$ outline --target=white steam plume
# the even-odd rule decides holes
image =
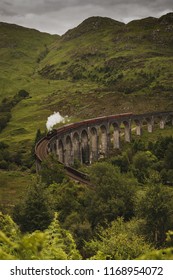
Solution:
[[[53,126],[58,123],[62,122],[63,123],[68,120],[68,116],[62,117],[59,112],[54,112],[53,114],[49,116],[47,120],[46,125],[48,131],[52,130]]]

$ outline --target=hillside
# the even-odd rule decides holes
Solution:
[[[152,18],[148,18],[131,22],[127,25],[105,18],[93,17],[86,20],[76,28],[63,35],[61,39],[54,44],[53,48],[45,59],[41,62],[39,72],[42,77],[54,80],[63,80],[68,79],[74,82],[80,80],[97,82],[101,86],[113,90],[117,93],[124,94],[139,94],[144,93],[149,94],[153,94],[165,92],[171,93],[172,89],[172,85],[171,80],[172,76],[173,32],[173,14],[169,14],[158,19]]]
[[[96,115],[132,110],[137,112],[163,109],[168,110],[172,108],[172,104],[171,99],[173,86],[172,82],[173,72],[173,65],[172,61],[173,49],[173,14],[171,13],[158,19],[149,17],[145,19],[133,21],[126,25],[122,23],[106,18],[94,17],[87,19],[77,27],[64,34],[58,41],[53,44],[50,52],[40,63],[38,72],[42,78],[54,81],[67,81],[72,83],[72,88],[77,87],[77,94],[71,98],[71,94],[67,99],[60,102],[54,100],[54,108],[63,106],[66,114],[69,110],[71,114],[78,114],[78,109],[70,109],[71,101],[74,106],[84,107],[82,111],[84,117],[89,117]],[[93,84],[93,89],[85,94],[85,85]],[[81,100],[78,91],[83,94]],[[88,105],[86,110],[83,104]],[[93,104],[93,108],[88,104]]]
[[[35,130],[32,129],[33,123],[32,119],[34,115],[33,108],[36,100],[32,101],[32,91],[37,92],[38,94],[37,81],[38,81],[35,77],[35,73],[39,63],[47,53],[49,50],[49,45],[60,37],[56,34],[55,36],[37,31],[37,30],[25,28],[17,25],[4,23],[0,23],[0,38],[1,36],[0,46],[0,103],[4,98],[8,99],[13,98],[20,90],[25,89],[30,93],[30,98],[13,107],[12,112],[12,117],[7,127],[1,134],[1,137],[4,141],[9,139],[10,143],[18,143],[18,141],[27,139],[27,141],[34,138]],[[40,88],[41,81],[38,87]],[[25,129],[25,123],[27,124]]]
[[[0,82],[1,93],[0,98],[9,94],[14,94],[14,90],[17,90],[20,86],[24,86],[31,82],[33,78],[35,70],[38,64],[43,57],[47,54],[48,50],[48,45],[55,41],[60,36],[54,36],[44,33],[42,33],[36,30],[32,29],[25,28],[17,25],[4,23],[0,22],[0,35],[1,39],[0,44],[0,73],[1,77]]]
[[[1,133],[2,140],[7,140],[17,149],[20,142],[25,147],[31,144],[38,128],[44,130],[47,117],[55,111],[59,111],[63,115],[69,115],[72,121],[80,119],[109,114],[132,111],[137,113],[141,112],[163,110],[172,110],[173,68],[173,12],[158,19],[150,17],[142,20],[136,20],[126,24],[105,17],[92,17],[87,19],[74,29],[68,31],[62,36],[55,36],[14,25],[4,23],[0,23],[0,52],[1,58],[0,71],[1,77],[0,82],[1,90],[0,99],[15,95],[19,90],[23,89],[29,92],[29,98],[23,100],[14,106],[12,110],[12,117],[6,128]]]

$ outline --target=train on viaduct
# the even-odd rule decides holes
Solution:
[[[41,167],[41,162],[47,157],[49,153],[53,153],[57,155],[57,160],[67,166],[71,167],[76,159],[83,164],[89,164],[99,160],[101,158],[108,157],[110,149],[121,149],[121,141],[130,142],[131,140],[132,129],[136,134],[141,137],[143,128],[147,129],[150,134],[156,125],[160,127],[160,129],[164,129],[166,123],[173,125],[173,111],[169,111],[167,112],[156,112],[141,114],[126,113],[100,117],[69,124],[67,124],[50,132],[37,143],[35,147],[36,163],[37,172]]]

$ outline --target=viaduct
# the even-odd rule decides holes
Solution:
[[[133,129],[137,135],[141,137],[143,128],[147,129],[150,134],[156,125],[160,127],[160,129],[164,129],[166,123],[173,125],[173,111],[168,112],[155,112],[136,115],[132,113],[119,114],[115,115],[105,116],[65,125],[55,130],[55,129],[37,143],[35,149],[37,170],[39,170],[42,162],[47,156],[49,153],[53,153],[57,155],[58,160],[66,166],[72,166],[75,160],[77,160],[85,164],[91,163],[105,157],[109,156],[109,152],[111,148],[120,150],[122,141],[129,142],[131,141],[131,133]]]

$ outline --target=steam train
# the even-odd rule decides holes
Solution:
[[[56,135],[57,131],[56,129],[51,129],[53,130],[48,131],[46,138],[47,139],[49,140],[50,139],[54,136]]]
[[[57,133],[59,134],[75,129],[76,129],[80,127],[85,125],[86,126],[94,125],[100,122],[104,122],[105,121],[107,122],[111,120],[118,119],[126,117],[130,117],[134,114],[130,112],[131,113],[117,114],[118,115],[103,116],[92,119],[90,119],[82,121],[69,124],[67,124],[61,127],[56,129],[52,129],[52,130],[48,132],[46,137],[48,140],[52,138],[54,135],[55,137]]]

